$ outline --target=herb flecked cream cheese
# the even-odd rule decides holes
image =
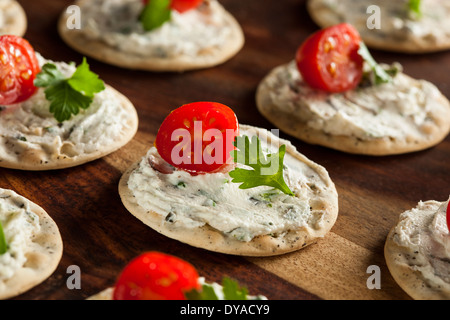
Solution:
[[[431,83],[421,80],[413,80],[402,73],[397,74],[391,83],[359,88],[344,93],[332,94],[312,89],[303,81],[294,61],[284,68],[280,68],[275,77],[271,78],[268,84],[272,101],[280,110],[306,122],[308,126],[332,135],[340,135],[356,137],[364,140],[383,137],[402,140],[406,137],[411,140],[420,138],[428,133],[428,128],[435,124],[429,116],[436,106],[433,99],[440,96],[439,90]]]
[[[238,184],[232,182],[228,173],[216,173],[193,175],[181,170],[155,170],[153,163],[165,163],[153,146],[142,160],[137,168],[132,172],[128,181],[128,186],[137,204],[146,210],[151,211],[163,216],[165,223],[186,228],[193,229],[208,225],[223,234],[243,242],[247,242],[260,235],[271,235],[275,237],[289,231],[304,228],[320,229],[324,222],[323,213],[310,211],[311,192],[325,192],[328,186],[310,166],[287,153],[284,160],[284,179],[296,196],[290,196],[272,188],[263,186],[247,189],[240,189]],[[262,148],[270,153],[278,150],[263,140]],[[240,135],[250,135],[251,129],[243,130],[241,125]]]
[[[205,48],[220,47],[226,42],[232,31],[227,22],[219,3],[215,0],[207,1],[195,10],[190,10],[181,14],[174,10],[172,12],[171,20],[165,23],[159,28],[146,32],[138,19],[144,7],[143,1],[129,0],[93,0],[81,3],[82,17],[82,31],[88,39],[102,41],[124,52],[149,57],[169,58],[174,56],[185,55],[194,57],[200,55]]]
[[[14,159],[19,155],[33,150],[49,161],[60,159],[65,159],[93,153],[117,141],[127,128],[127,123],[131,116],[122,106],[116,95],[111,93],[108,87],[104,90],[96,94],[92,103],[87,110],[80,110],[79,114],[74,116],[69,120],[59,123],[49,111],[50,103],[45,97],[44,88],[39,88],[34,95],[24,102],[6,107],[0,107],[0,161]],[[46,60],[37,54],[41,68],[47,62],[54,63],[64,76],[70,77],[76,69],[74,65],[61,62],[56,63]]]
[[[338,23],[341,22],[347,22],[353,25],[360,31],[362,38],[372,42],[378,43],[380,47],[389,43],[391,47],[402,48],[410,48],[410,51],[419,50],[429,50],[435,47],[447,46],[450,38],[450,20],[447,18],[450,11],[450,2],[445,0],[422,0],[420,6],[420,14],[415,14],[409,7],[409,0],[380,0],[376,1],[368,0],[361,0],[357,1],[347,0],[320,0],[318,1],[312,1],[311,9],[316,16],[318,20]],[[375,18],[379,20],[379,24],[377,28],[369,28],[370,23],[374,23],[370,15],[376,13]],[[375,6],[377,11],[370,11],[374,8]]]
[[[0,220],[7,245],[7,250],[5,254],[0,255],[0,282],[8,279],[14,276],[15,272],[23,266],[27,260],[25,254],[31,241],[32,236],[38,233],[40,229],[39,221],[39,217],[30,210],[28,203],[24,202],[22,198],[10,191],[2,191],[0,195]]]
[[[433,286],[441,288],[448,293],[450,292],[450,270],[449,266],[450,254],[450,236],[446,221],[446,210],[448,202],[427,201],[425,202],[420,202],[417,207],[404,213],[400,217],[400,222],[395,228],[395,234],[393,239],[399,246],[407,248],[412,253],[407,256],[408,262],[414,269],[422,273]]]

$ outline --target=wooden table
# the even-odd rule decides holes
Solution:
[[[45,208],[59,226],[64,243],[64,253],[58,268],[48,280],[15,299],[84,299],[112,285],[122,268],[133,258],[146,250],[157,250],[178,256],[192,263],[208,281],[219,281],[226,275],[233,277],[255,294],[261,294],[275,300],[338,299],[409,299],[392,278],[385,264],[383,248],[388,231],[395,224],[400,213],[415,206],[419,200],[446,200],[450,192],[450,138],[432,149],[411,154],[377,158],[351,155],[316,146],[309,145],[286,135],[301,152],[314,161],[326,167],[338,190],[340,206],[339,217],[331,232],[317,243],[294,253],[268,258],[249,258],[225,255],[194,248],[163,236],[152,230],[131,215],[123,206],[117,192],[118,181],[125,169],[143,156],[153,142],[160,124],[172,109],[189,102],[204,100],[221,102],[234,108],[240,122],[272,129],[272,125],[259,114],[255,105],[255,90],[259,82],[272,68],[291,60],[299,44],[317,28],[306,12],[304,0],[222,0],[223,5],[241,22],[246,36],[246,46],[234,59],[219,67],[180,74],[161,74],[125,70],[90,60],[91,67],[108,83],[130,98],[137,109],[140,119],[139,131],[133,140],[120,150],[104,158],[85,165],[65,170],[46,172],[28,172],[0,169],[0,187],[12,189]],[[71,1],[39,0],[20,0],[28,15],[29,25],[26,37],[39,52],[49,59],[81,62],[82,56],[65,45],[57,35],[56,24],[59,15]],[[413,56],[373,51],[374,56],[381,62],[399,61],[403,64],[405,72],[415,77],[430,80],[440,88],[446,96],[450,98],[450,52]],[[81,272],[81,289],[67,289],[66,282],[71,273],[66,273],[70,265],[79,265]],[[381,271],[381,289],[368,289],[367,280],[371,274],[366,272],[370,265],[379,266]]]

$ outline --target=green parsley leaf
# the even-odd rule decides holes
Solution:
[[[0,223],[0,255],[6,254],[8,246],[7,245],[6,240],[3,229],[1,222]]]
[[[234,144],[238,149],[238,150],[231,151],[235,162],[251,167],[254,170],[249,170],[240,168],[236,168],[229,173],[233,183],[242,183],[239,187],[241,189],[247,189],[262,186],[269,186],[279,190],[286,194],[293,196],[294,194],[285,183],[283,173],[283,163],[286,150],[286,146],[282,145],[277,153],[265,155],[262,152],[261,143],[257,136],[253,136],[251,142],[247,136],[242,137],[236,137]],[[274,160],[278,165],[276,166],[272,165]]]
[[[171,19],[171,7],[170,9],[171,0],[149,0],[147,4],[142,12],[140,16],[140,20],[143,26],[144,30],[149,31],[153,30],[163,25],[163,24]]]
[[[185,293],[185,297],[189,300],[219,300],[218,296],[216,294],[212,285],[208,284],[203,284],[201,289],[200,291],[195,289]]]
[[[231,279],[227,277],[225,277],[222,282],[224,296],[226,301],[227,300],[247,300],[247,296],[248,292],[246,288],[244,287],[241,288],[238,283],[238,282]]]
[[[372,84],[379,85],[384,83],[388,83],[392,82],[393,78],[398,72],[398,67],[394,66],[389,69],[390,70],[385,70],[382,66],[377,63],[370,53],[366,45],[362,42],[360,42],[360,47],[357,53],[360,55],[370,68],[370,72],[364,74],[364,78],[369,79]]]
[[[46,63],[42,68],[41,72],[37,75],[34,84],[37,87],[48,87],[53,85],[65,79],[63,75],[59,70],[56,65],[50,63]]]
[[[58,84],[48,87],[45,92],[46,98],[51,102],[50,107],[50,111],[59,122],[62,122],[70,119],[73,115],[77,115],[80,109],[88,109],[93,100],[93,99],[85,96],[71,87],[67,81],[60,81]]]
[[[46,99],[51,102],[50,107],[50,111],[54,116],[57,121],[62,122],[70,119],[73,115],[77,115],[81,109],[87,109],[91,104],[95,94],[104,90],[105,86],[102,80],[94,73],[90,70],[85,57],[82,64],[78,66],[73,75],[69,78],[65,78],[62,73],[58,70],[57,66],[49,62],[43,66],[41,71],[36,77],[34,83],[36,87],[44,87]]]
[[[421,0],[409,0],[408,6],[410,14],[413,18],[419,18],[422,16],[421,5]]]
[[[94,97],[95,93],[103,91],[105,88],[104,82],[99,79],[99,76],[91,71],[85,57],[84,57],[81,65],[77,68],[75,72],[72,76],[68,81],[69,85],[75,90],[81,93],[85,96],[92,98]]]
[[[248,290],[244,287],[240,287],[238,282],[228,277],[224,277],[222,281],[222,289],[224,300],[248,300]],[[212,284],[204,283],[200,291],[195,289],[185,293],[185,297],[189,300],[220,300]]]

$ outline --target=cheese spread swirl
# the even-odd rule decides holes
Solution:
[[[425,202],[420,202],[417,207],[404,213],[400,217],[400,221],[395,230],[394,240],[398,245],[408,248],[411,253],[407,258],[409,263],[415,270],[420,271],[427,280],[431,283],[433,287],[437,287],[450,295],[450,235],[446,221],[446,210],[448,202],[427,201]]]
[[[172,9],[171,19],[160,27],[150,31],[145,31],[139,18],[144,6],[141,0],[91,0],[81,3],[82,19],[82,27],[80,31],[89,39],[102,41],[119,50],[128,53],[148,57],[169,58],[184,55],[193,57],[203,54],[210,48],[220,48],[225,44],[232,31],[224,14],[224,10],[216,0],[206,1],[197,8],[188,11],[181,14]]]
[[[421,4],[421,13],[420,17],[416,17],[410,11],[408,5],[408,0],[379,0],[375,1],[371,0],[360,0],[356,1],[348,0],[321,0],[321,6],[315,9],[327,8],[337,15],[340,22],[347,22],[352,24],[360,31],[362,38],[377,38],[381,41],[388,39],[395,42],[398,46],[406,45],[410,47],[425,48],[449,42],[450,37],[450,20],[447,18],[450,11],[450,2],[445,0],[423,0]],[[375,29],[368,28],[368,20],[369,16],[368,11],[375,4],[379,10],[380,27]]]
[[[40,230],[39,217],[30,210],[29,203],[12,191],[8,190],[0,190],[0,221],[4,232],[7,245],[7,250],[5,254],[0,255],[0,282],[8,279],[14,276],[15,272],[23,266],[27,260],[26,253],[32,237],[35,234]]]
[[[39,88],[33,96],[21,103],[0,108],[0,159],[16,159],[18,155],[22,154],[27,151],[33,150],[45,154],[41,157],[47,161],[72,158],[77,156],[96,152],[120,139],[121,135],[126,129],[128,120],[131,116],[126,112],[115,94],[108,88],[96,94],[92,103],[88,109],[80,110],[79,114],[74,116],[69,120],[59,123],[50,112],[50,103],[45,96],[45,88]],[[54,63],[65,77],[70,77],[76,70],[74,65],[61,62],[54,62],[44,59],[41,55],[37,54],[41,67],[47,62]]]
[[[227,236],[234,238],[240,241],[247,242],[260,235],[266,235],[279,236],[291,230],[302,228],[320,229],[324,222],[324,212],[311,212],[310,203],[313,193],[324,191],[329,187],[314,169],[306,163],[301,161],[286,153],[284,161],[284,179],[296,196],[290,196],[264,186],[248,189],[240,189],[238,184],[232,182],[228,173],[216,173],[193,175],[181,170],[175,170],[169,173],[156,171],[148,159],[158,163],[164,162],[154,146],[141,161],[138,168],[130,175],[128,186],[138,204],[145,209],[163,216],[165,223],[184,228],[196,228],[208,225]],[[263,149],[272,152],[279,150],[262,141]],[[246,130],[242,130],[242,126],[239,134],[253,136]]]
[[[428,133],[435,124],[432,115],[437,112],[435,108],[441,108],[445,115],[446,105],[439,106],[436,102],[441,94],[436,86],[426,81],[413,79],[402,73],[397,74],[391,83],[359,88],[343,93],[333,94],[313,89],[304,82],[296,66],[294,60],[290,63],[279,68],[268,84],[272,102],[284,113],[288,113],[306,123],[310,127],[332,135],[341,135],[354,137],[364,140],[387,137],[394,139],[415,141],[413,139],[419,140]]]

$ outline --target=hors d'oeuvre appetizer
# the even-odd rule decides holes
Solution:
[[[248,295],[246,287],[242,287],[234,280],[225,276],[221,285],[217,283],[207,283],[203,277],[199,277],[197,270],[190,263],[177,257],[159,252],[151,251],[142,254],[132,260],[124,269],[119,276],[114,287],[108,288],[95,295],[88,298],[88,300],[267,300],[267,298],[261,295],[255,296]]]
[[[85,58],[78,67],[72,64],[47,60],[33,50],[32,46],[23,38],[8,35],[0,37],[0,167],[27,170],[46,170],[72,167],[97,159],[115,151],[130,141],[137,131],[138,119],[135,108],[127,98],[103,82],[96,74],[91,71]]]
[[[184,71],[212,67],[225,62],[230,59],[240,51],[244,43],[244,37],[243,32],[239,24],[231,14],[225,10],[217,0],[79,0],[74,3],[81,9],[81,28],[69,28],[71,15],[64,12],[59,23],[59,33],[67,44],[83,54],[113,65],[126,68],[153,71]]]
[[[388,268],[393,277],[403,290],[414,299],[421,300],[450,300],[450,211],[449,200],[442,202],[431,200],[418,203],[417,207],[402,213],[396,226],[391,229],[385,244],[385,256]]]
[[[435,85],[427,81],[414,79],[403,73],[399,64],[387,65],[379,65],[373,58],[354,27],[344,23],[318,31],[309,37],[298,49],[295,58],[290,62],[275,68],[262,80],[257,90],[256,101],[259,111],[270,121],[283,131],[308,143],[320,145],[350,153],[382,156],[417,151],[429,148],[438,144],[447,136],[450,130],[450,103]]]
[[[26,14],[24,10],[20,4],[15,0],[0,0],[0,35],[4,35],[9,34],[18,36],[22,36],[25,34],[27,27],[27,19]]]
[[[448,17],[450,13],[450,2],[441,0],[380,0],[376,1],[368,0],[308,0],[307,6],[309,14],[316,23],[323,28],[346,22],[355,26],[360,33],[363,40],[369,47],[382,50],[415,54],[434,52],[450,49],[450,23]]]
[[[38,285],[49,277],[55,270],[61,259],[63,248],[63,244],[58,227],[44,209],[27,199],[10,190],[0,188],[0,299],[7,299],[23,293]]]
[[[163,122],[157,134],[155,144],[140,161],[129,168],[122,177],[119,184],[119,193],[126,208],[141,221],[162,234],[190,245],[222,253],[251,256],[270,256],[298,250],[325,236],[334,224],[338,214],[338,197],[336,189],[325,168],[311,161],[297,151],[291,143],[264,129],[239,124],[236,115],[228,106],[214,102],[196,102],[176,108]]]

